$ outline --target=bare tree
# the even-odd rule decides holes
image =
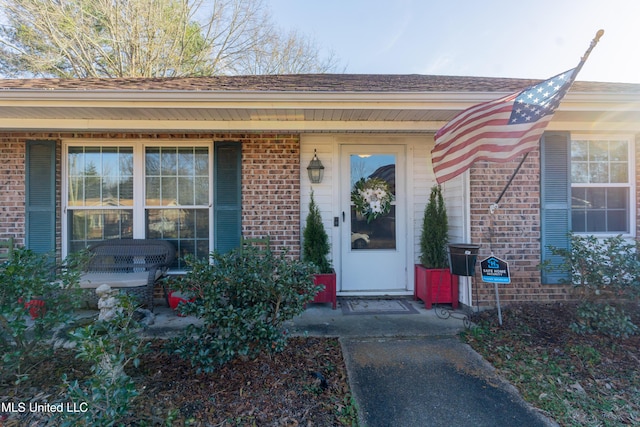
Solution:
[[[242,74],[327,72],[337,67],[333,53],[322,59],[320,50],[313,41],[296,33],[284,34],[275,27],[262,0],[0,0],[0,72],[6,76],[17,77],[31,76],[58,77],[158,77]]]
[[[321,50],[310,38],[293,31],[288,33],[275,32],[265,39],[265,43],[248,52],[237,60],[235,67],[236,74],[281,74],[322,73],[335,71],[339,62],[333,51],[329,51],[324,58]]]

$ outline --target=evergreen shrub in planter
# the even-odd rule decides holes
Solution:
[[[436,185],[431,188],[430,199],[425,208],[420,243],[421,254],[420,259],[421,264],[415,264],[414,298],[424,300],[426,308],[430,309],[433,303],[451,303],[454,309],[458,307],[458,277],[451,274],[448,265],[447,243],[448,239],[448,222],[446,209],[440,185]]]
[[[323,225],[321,215],[319,209],[315,203],[313,192],[312,191],[309,207],[309,212],[306,219],[306,224],[303,234],[303,260],[312,264],[318,268],[318,272],[314,276],[314,283],[318,286],[324,287],[316,295],[313,301],[315,303],[331,303],[334,310],[336,307],[336,275],[328,258],[330,247],[327,234]]]

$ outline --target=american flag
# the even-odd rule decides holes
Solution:
[[[493,101],[483,103],[473,106],[459,114],[435,134],[435,146],[431,153],[434,172],[438,183],[444,182],[466,171],[475,161],[484,160],[506,162],[537,147],[538,141],[561,101],[573,82],[577,73],[578,67],[520,91]]]

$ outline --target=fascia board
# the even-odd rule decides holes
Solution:
[[[304,92],[246,92],[238,91],[216,92],[192,91],[84,91],[44,90],[0,90],[0,107],[92,107],[115,108],[119,107],[134,108],[248,108],[288,109],[292,108],[337,109],[385,109],[392,108],[400,110],[431,109],[460,111],[479,103],[497,99],[508,94],[508,92],[416,92],[407,93],[373,92],[362,93],[324,92],[320,93]],[[569,92],[560,105],[561,110],[590,111],[613,110],[621,111],[640,110],[640,94],[631,93],[597,93]]]
[[[65,132],[70,131],[78,132],[83,131],[193,131],[211,132],[246,131],[315,132],[330,132],[334,131],[349,132],[435,132],[447,123],[443,121],[404,121],[400,122],[378,121],[195,121],[187,120],[155,121],[140,120],[46,119],[6,119],[0,118],[0,131],[37,131],[41,130]]]

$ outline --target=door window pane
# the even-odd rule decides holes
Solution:
[[[351,182],[351,207],[350,211],[351,239],[351,250],[396,250],[396,208],[395,204],[396,186],[395,155],[365,153],[350,156]]]

